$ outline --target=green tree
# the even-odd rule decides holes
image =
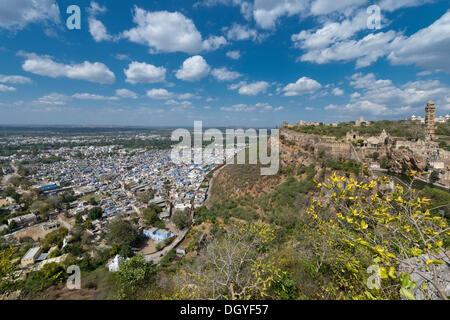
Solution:
[[[117,294],[119,299],[138,299],[145,289],[154,279],[155,271],[154,267],[146,262],[143,256],[137,255],[120,265],[120,270],[115,274],[116,278],[115,284],[117,289]]]
[[[127,221],[116,220],[111,223],[107,234],[106,238],[109,244],[114,245],[123,245],[132,246],[136,244],[139,238],[139,235],[135,228],[131,224],[131,223]]]
[[[439,173],[436,171],[432,171],[429,177],[429,181],[432,183],[434,183],[438,181],[439,181]]]
[[[154,226],[156,223],[160,221],[158,214],[154,207],[151,207],[143,209],[143,216],[146,224],[150,226]]]
[[[181,211],[176,211],[173,216],[172,219],[173,223],[177,226],[177,228],[181,230],[187,227],[191,224],[191,219],[189,210],[185,209],[187,210]]]
[[[98,207],[94,207],[90,209],[88,213],[88,218],[91,220],[96,220],[101,218],[103,213],[103,212],[102,208]]]

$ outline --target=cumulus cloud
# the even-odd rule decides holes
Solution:
[[[30,78],[22,76],[14,75],[4,75],[0,74],[0,83],[15,84],[28,84],[32,82]]]
[[[126,98],[136,99],[138,98],[138,94],[133,91],[126,89],[117,89],[115,92],[117,97]]]
[[[55,93],[51,93],[53,94],[46,95],[42,97],[41,97],[34,102],[40,104],[53,105],[64,105],[67,103],[68,97],[62,94]]]
[[[337,1],[335,0],[316,0],[312,2],[311,9],[311,13],[315,15],[324,15],[329,14],[336,11],[349,13],[354,9],[360,6],[369,2],[368,0],[341,0]]]
[[[16,89],[16,88],[9,86],[5,86],[7,85],[0,84],[0,92],[8,92],[15,91]]]
[[[438,107],[446,104],[446,100],[449,96],[449,88],[437,80],[414,81],[406,83],[400,86],[395,86],[391,79],[377,79],[375,75],[371,73],[365,75],[361,73],[357,73],[352,76],[350,83],[354,88],[361,90],[351,95],[351,101],[347,105],[337,108],[345,112],[362,112],[377,116],[392,115],[396,115],[414,112],[414,110],[422,110],[428,100],[434,100]]]
[[[210,36],[209,38],[203,41],[202,46],[202,50],[207,51],[212,51],[216,50],[225,45],[228,44],[227,40],[222,36]]]
[[[405,65],[414,64],[425,69],[433,71],[440,70],[450,73],[449,55],[450,49],[450,11],[447,11],[444,15],[428,27],[420,30],[409,37],[400,37],[397,41],[391,53],[389,54],[388,59],[393,65]]]
[[[71,79],[82,80],[104,84],[110,84],[115,82],[115,74],[105,65],[103,63],[97,62],[92,63],[87,61],[79,64],[66,64],[55,62],[52,57],[46,55],[40,56],[33,53],[24,55],[26,59],[22,66],[25,71],[43,76],[46,76],[54,78],[61,78],[63,77]]]
[[[339,42],[327,48],[309,51],[300,57],[300,61],[312,62],[320,64],[329,63],[333,61],[350,62],[348,61],[356,60],[356,68],[366,67],[377,61],[378,59],[387,55],[395,45],[398,34],[393,30],[386,32],[381,32],[373,34],[370,34],[359,40],[351,40]]]
[[[115,96],[107,96],[99,95],[88,93],[77,93],[71,96],[73,97],[73,98],[81,100],[110,100],[110,101],[114,100],[118,100],[119,98]]]
[[[197,99],[202,98],[196,95],[191,93],[185,93],[183,94],[178,95],[178,99],[182,100]]]
[[[105,26],[104,25],[101,21],[94,18],[90,18],[88,19],[89,27],[89,31],[92,36],[96,42],[107,41],[112,39],[112,38],[108,33]]]
[[[126,76],[126,82],[134,84],[139,83],[151,83],[164,82],[166,75],[166,69],[163,67],[157,67],[153,65],[142,62],[133,61],[129,65],[127,69],[123,69]]]
[[[367,28],[367,14],[365,10],[360,10],[351,18],[347,18],[339,22],[329,21],[324,22],[323,26],[317,29],[303,30],[297,34],[292,35],[291,39],[294,43],[295,47],[305,50],[323,49],[337,42],[351,38],[353,36],[360,31]]]
[[[180,69],[176,73],[176,77],[181,80],[193,82],[198,81],[207,76],[211,69],[210,67],[202,56],[196,55],[185,60],[182,65]]]
[[[150,98],[160,100],[165,100],[170,99],[173,95],[174,94],[170,92],[165,89],[152,89],[148,91],[147,92],[147,96]]]
[[[241,104],[236,104],[230,107],[222,107],[219,109],[223,111],[234,112],[254,112],[252,111],[259,112],[264,112],[271,111],[277,109],[276,111],[279,111],[283,109],[283,107],[274,108],[270,105],[267,103],[258,103],[253,105]]]
[[[224,28],[223,31],[226,32],[226,35],[229,40],[236,41],[250,40],[255,41],[261,41],[265,36],[259,34],[257,30],[253,29],[248,26],[242,25],[237,23],[233,23],[233,25],[229,28]]]
[[[226,54],[226,56],[232,59],[237,60],[241,57],[241,54],[239,50],[231,50],[233,51],[228,51]]]
[[[411,7],[420,6],[434,1],[436,0],[382,0],[378,5],[380,6],[382,10],[390,11],[391,12],[401,8],[407,7]]]
[[[255,0],[253,13],[256,23],[262,28],[266,29],[270,29],[274,28],[278,19],[283,16],[292,16],[298,14],[302,12],[308,12],[309,8],[309,0]]]
[[[338,88],[334,88],[332,91],[333,95],[337,96],[341,96],[345,93],[344,92],[342,89]]]
[[[58,5],[55,0],[2,0],[0,3],[0,27],[12,30],[20,30],[26,27],[28,24],[41,22],[46,23],[50,22],[56,24],[60,24],[60,13]]]
[[[438,70],[450,73],[450,68],[447,61],[450,48],[450,10],[428,27],[422,29],[410,36],[405,36],[400,32],[392,31],[370,33],[361,38],[356,38],[366,27],[367,16],[365,10],[360,10],[351,18],[347,18],[339,22],[327,21],[318,29],[305,30],[293,35],[291,39],[296,47],[304,51],[299,58],[300,61],[322,64],[334,62],[347,62],[356,60],[356,68],[367,67],[383,57],[387,57],[391,65],[409,65],[414,64],[427,70],[434,71]],[[403,1],[395,2],[386,0],[381,2],[381,6],[392,11],[402,7],[421,5],[416,1]]]
[[[194,24],[192,20],[186,17],[182,13],[165,11],[149,12],[136,6],[135,5],[134,10],[133,22],[138,26],[123,32],[122,36],[133,42],[147,45],[153,50],[157,52],[174,52],[197,53],[203,50],[214,50],[226,43],[224,37],[211,37],[203,42],[202,36]]]
[[[268,88],[271,85],[267,82],[263,81],[259,81],[251,83],[248,83],[244,81],[242,81],[236,84],[233,84],[228,87],[230,90],[234,90],[238,89],[238,93],[241,95],[255,96],[260,94],[266,92]]]
[[[238,6],[240,9],[241,14],[243,15],[245,19],[250,20],[252,16],[253,5],[252,5],[251,1],[241,0],[205,0],[194,3],[194,7],[204,6],[209,7],[211,7],[221,5],[234,6]]]
[[[295,83],[291,83],[285,86],[282,90],[283,91],[285,96],[298,96],[300,95],[313,93],[321,88],[322,86],[320,83],[313,79],[306,77],[300,77]]]
[[[211,73],[217,80],[222,81],[232,81],[242,76],[243,75],[238,72],[232,71],[230,71],[225,67],[221,67],[223,68],[219,68],[213,69]]]
[[[93,0],[87,10],[89,14],[88,23],[89,27],[89,31],[92,36],[96,42],[106,41],[113,40],[112,36],[108,34],[107,30],[103,23],[95,17],[99,14],[107,12],[106,6],[101,6]]]

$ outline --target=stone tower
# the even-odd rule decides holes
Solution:
[[[436,109],[435,104],[433,101],[429,101],[425,109],[426,114],[425,121],[426,128],[425,131],[425,137],[428,139],[434,139],[435,137],[435,111]]]

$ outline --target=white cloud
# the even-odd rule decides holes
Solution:
[[[15,91],[16,89],[16,88],[8,86],[1,84],[0,85],[0,92],[8,92]]]
[[[189,101],[178,101],[174,99],[170,99],[165,102],[166,105],[178,106],[187,107],[191,106],[193,104]]]
[[[334,105],[335,104],[331,104],[329,105],[328,105],[323,109],[328,110],[334,110],[338,109],[338,106]]]
[[[365,10],[360,10],[354,15],[352,19],[345,19],[339,22],[331,21],[326,21],[323,26],[317,29],[303,30],[297,34],[292,35],[291,39],[294,43],[295,47],[305,50],[309,50],[320,49],[328,47],[336,42],[348,39],[355,35],[357,32],[367,28],[367,14]]]
[[[337,61],[348,62],[356,59],[356,68],[366,67],[377,61],[381,57],[386,56],[394,46],[397,40],[396,36],[397,36],[396,32],[391,30],[387,32],[381,32],[373,34],[370,34],[359,40],[351,40],[339,42],[325,49],[316,49],[309,51],[300,57],[300,61],[312,62],[320,64],[329,63],[333,61]]]
[[[176,76],[178,79],[193,82],[198,81],[207,76],[211,69],[210,67],[202,56],[196,55],[185,60],[182,65],[180,69],[176,71]]]
[[[380,6],[382,10],[390,11],[391,12],[404,7],[409,7],[420,6],[434,1],[436,0],[382,0],[378,5]]]
[[[245,19],[250,20],[252,16],[253,5],[252,5],[251,1],[241,0],[204,0],[198,2],[194,4],[194,7],[202,6],[211,7],[220,5],[233,6],[239,6],[241,14],[243,15]]]
[[[105,13],[107,10],[108,9],[104,6],[99,5],[97,2],[93,1],[91,1],[90,5],[87,9],[88,12],[90,16],[95,16],[99,14]]]
[[[209,38],[203,41],[202,46],[202,50],[208,51],[212,51],[216,50],[225,45],[228,44],[227,40],[222,36],[210,36]]]
[[[223,68],[217,68],[212,70],[212,74],[217,80],[222,81],[232,81],[242,76],[243,75],[239,73],[234,71],[230,71],[225,67],[221,67]]]
[[[87,93],[77,93],[71,96],[73,97],[73,98],[81,100],[110,100],[110,101],[114,100],[118,100],[119,98],[115,96],[106,96],[93,94]]]
[[[300,95],[313,93],[321,88],[322,86],[320,83],[313,79],[306,77],[300,77],[295,83],[291,83],[284,87],[282,90],[283,91],[285,96],[296,96]]]
[[[431,25],[408,37],[392,30],[385,32],[370,33],[359,39],[351,39],[359,33],[366,29],[366,23],[367,15],[365,10],[360,10],[351,19],[347,18],[339,22],[326,21],[320,29],[304,30],[290,37],[297,48],[301,49],[305,52],[299,57],[300,61],[322,64],[338,61],[345,62],[356,60],[356,68],[366,67],[377,61],[379,58],[387,56],[392,65],[407,65],[414,64],[427,70],[434,71],[444,71],[450,74],[450,68],[447,61],[450,48],[450,10]],[[402,7],[421,5],[416,1],[391,1],[385,0],[380,5],[392,11]]]
[[[191,19],[187,18],[181,13],[164,11],[150,12],[135,6],[133,20],[138,26],[123,32],[122,36],[133,42],[144,44],[159,52],[174,52],[197,53],[203,50],[214,50],[226,43],[224,37],[211,37],[203,42],[202,37]]]
[[[180,94],[178,97],[178,99],[183,100],[195,99],[199,99],[200,97],[191,93],[183,93],[185,94]]]
[[[131,60],[129,56],[126,54],[118,54],[114,55],[115,58],[122,61],[127,60]]]
[[[370,73],[364,76],[361,72],[352,76],[350,83],[354,88],[362,90],[362,93],[356,92],[351,95],[351,102],[339,109],[345,112],[361,112],[378,116],[391,115],[396,115],[410,113],[416,110],[422,110],[428,100],[435,100],[439,112],[439,106],[445,105],[445,101],[449,96],[449,88],[436,80],[415,81],[406,83],[400,86],[395,86],[391,79],[377,79],[374,74]]]
[[[282,106],[275,108],[267,103],[257,103],[253,105],[241,104],[236,104],[230,107],[222,107],[219,109],[223,111],[234,112],[254,112],[252,111],[258,112],[279,111],[280,111],[284,109]]]
[[[129,64],[128,69],[123,69],[126,76],[126,82],[134,84],[139,83],[150,83],[165,82],[166,70],[164,67],[157,67],[153,65],[142,62],[133,61]]]
[[[12,30],[20,30],[24,28],[29,24],[42,22],[46,23],[51,22],[56,24],[60,24],[60,14],[58,5],[55,0],[2,0],[0,3],[0,27]]]
[[[414,64],[425,69],[433,71],[437,69],[450,73],[449,53],[450,51],[450,11],[447,11],[443,16],[428,27],[421,30],[409,37],[400,37],[397,41],[391,53],[389,54],[388,59],[393,65],[403,65]]]
[[[64,77],[72,79],[81,80],[105,84],[110,84],[115,82],[115,74],[109,70],[107,66],[102,63],[98,62],[93,63],[86,61],[80,64],[64,64],[53,61],[52,57],[46,55],[40,56],[32,53],[30,54],[24,54],[26,59],[22,66],[25,71],[43,76],[46,76],[54,78],[59,78]]]
[[[329,14],[336,11],[349,13],[354,9],[360,6],[369,2],[368,0],[338,0],[340,1],[332,0],[314,0],[311,6],[311,13],[315,15],[324,15]]]
[[[252,29],[248,26],[240,25],[242,24],[233,23],[233,25],[229,28],[225,28],[223,29],[226,33],[227,38],[230,40],[237,41],[250,40],[257,41],[261,41],[264,37],[265,36],[259,34],[257,30],[253,29]]]
[[[241,54],[239,50],[231,50],[233,51],[228,51],[226,54],[226,56],[232,59],[237,60],[241,57]]]
[[[332,92],[333,94],[333,95],[337,96],[341,96],[345,93],[344,92],[342,89],[338,88],[334,88]]]
[[[96,42],[107,41],[112,40],[112,36],[108,34],[106,28],[102,22],[95,17],[99,14],[104,13],[107,11],[106,7],[100,5],[93,0],[87,10],[89,14],[88,23],[89,27],[89,31],[92,36]]]
[[[51,93],[53,94],[46,95],[42,97],[35,101],[35,103],[41,104],[52,105],[64,105],[67,103],[68,97],[64,95],[56,93]]]
[[[147,96],[150,98],[160,100],[165,100],[170,99],[173,95],[174,94],[170,92],[165,89],[152,89],[148,91],[147,92]]]
[[[32,82],[30,78],[16,75],[4,75],[0,74],[0,83],[19,84],[28,84]]]
[[[255,0],[254,7],[254,18],[257,24],[261,27],[265,29],[270,29],[274,28],[278,19],[282,16],[290,16],[302,13],[307,13],[309,8],[309,0]]]
[[[271,85],[267,82],[263,81],[259,81],[247,84],[244,80],[236,84],[233,84],[228,87],[230,90],[234,90],[238,89],[238,93],[241,95],[255,96],[260,94],[266,92],[268,88]]]
[[[117,97],[126,98],[136,99],[138,98],[138,94],[130,90],[126,89],[117,89],[115,92]]]
[[[107,32],[106,28],[102,22],[101,21],[94,18],[90,18],[88,19],[89,27],[89,31],[92,36],[96,42],[107,41],[111,40],[112,38]]]

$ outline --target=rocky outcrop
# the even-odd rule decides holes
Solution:
[[[434,272],[426,265],[425,261],[429,259],[428,255],[423,255],[416,258],[411,258],[404,261],[400,264],[399,270],[410,275],[412,281],[415,282],[416,286],[412,293],[417,300],[429,299],[436,300],[442,299],[441,295],[431,281],[425,279],[434,279]],[[450,261],[448,257],[450,251],[445,254],[443,253],[439,258],[445,263],[436,266],[436,283],[446,296],[450,296]]]
[[[426,157],[415,155],[410,151],[406,149],[400,150],[393,150],[387,152],[388,166],[389,169],[395,171],[400,171],[405,169],[415,171],[421,172],[425,171],[427,164]]]

